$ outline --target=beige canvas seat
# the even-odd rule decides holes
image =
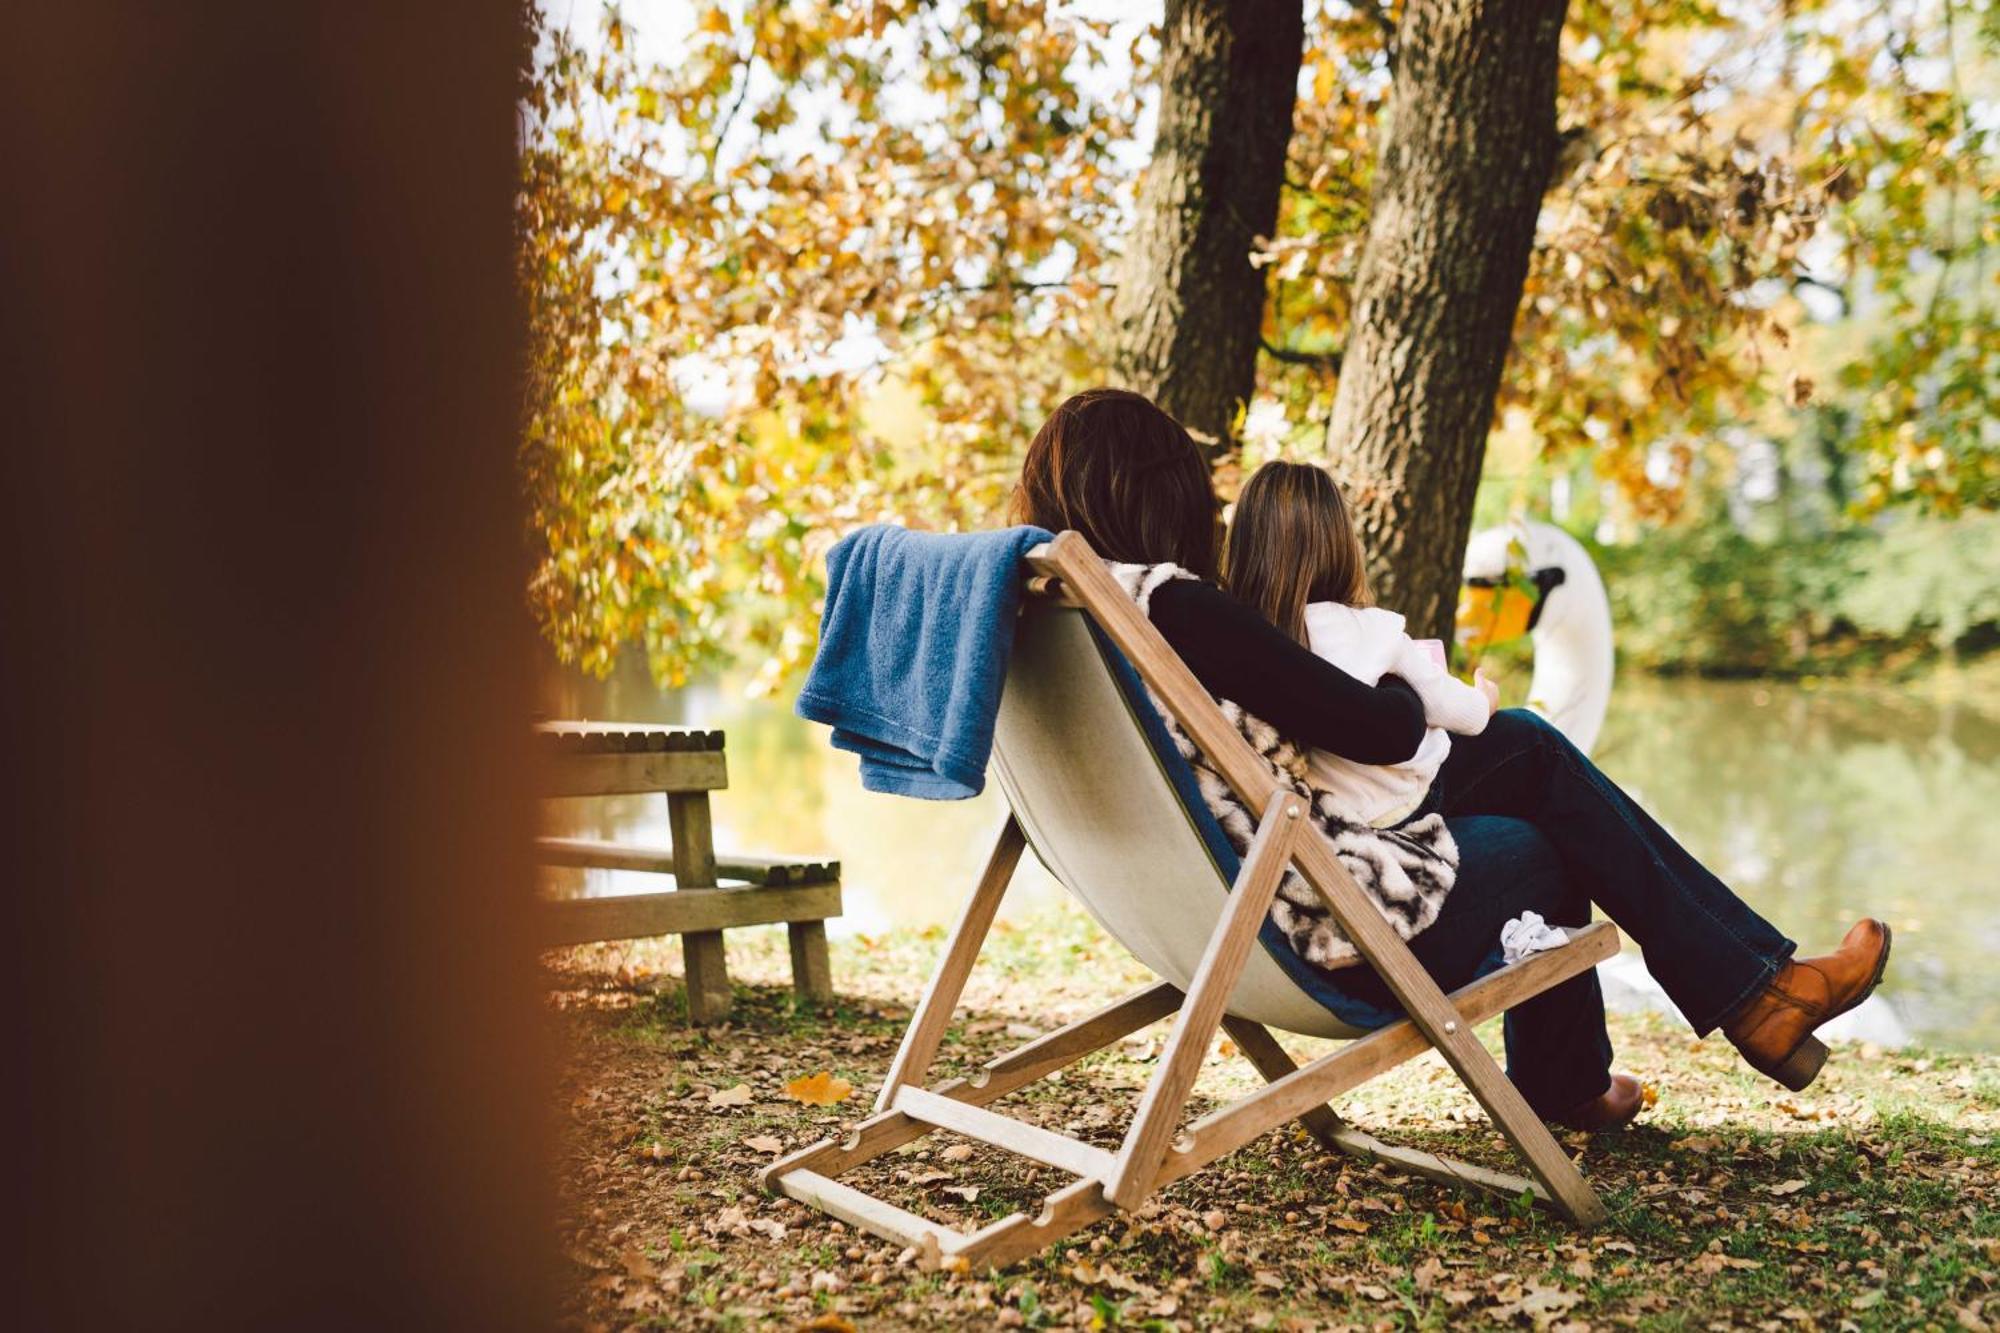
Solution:
[[[1561,947],[1492,973],[1445,997],[1365,897],[1290,792],[1282,789],[1077,533],[1066,533],[1029,556],[1034,569],[996,724],[994,769],[1012,811],[883,1083],[874,1113],[845,1140],[826,1140],[776,1162],[763,1175],[765,1186],[907,1246],[934,1263],[958,1257],[978,1266],[1008,1264],[1193,1172],[1272,1128],[1297,1118],[1320,1143],[1441,1180],[1538,1198],[1582,1226],[1604,1218],[1598,1198],[1473,1034],[1473,1025],[1591,967],[1618,950],[1616,930],[1598,922]],[[925,1087],[925,1077],[1022,851],[1028,845],[1095,918],[1161,980],[988,1063],[975,1076]],[[840,1183],[838,1175],[941,1127],[1053,1166],[1077,1178],[1048,1196],[1039,1214],[1016,1213],[967,1234]],[[1385,1144],[1343,1123],[1326,1101],[1432,1047],[1438,1050],[1526,1161],[1532,1180]],[[990,1103],[1172,1013],[1173,1030],[1119,1148],[1111,1151],[1004,1115]],[[1258,938],[1286,866],[1295,865],[1402,1003],[1408,1017],[1366,1032],[1335,1017]],[[1093,622],[1262,822],[1241,864],[1192,809],[1185,776],[1175,774],[1147,705],[1091,632]],[[1220,1025],[1268,1082],[1256,1093],[1183,1126],[1184,1103]],[[1332,1053],[1299,1068],[1271,1033],[1269,1029],[1351,1040]]]

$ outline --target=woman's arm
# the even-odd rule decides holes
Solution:
[[[1406,684],[1392,676],[1372,687],[1317,657],[1251,609],[1209,583],[1176,578],[1157,588],[1151,599],[1151,620],[1205,688],[1218,698],[1229,699],[1277,728],[1285,737],[1360,763],[1383,764],[1404,762],[1415,754],[1427,729],[1422,701]]]

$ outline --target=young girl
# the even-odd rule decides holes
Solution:
[[[1450,733],[1481,734],[1497,705],[1497,687],[1481,673],[1469,685],[1449,675],[1441,642],[1413,640],[1405,631],[1405,617],[1373,605],[1359,543],[1344,496],[1324,468],[1274,461],[1261,467],[1241,490],[1227,541],[1223,573],[1229,590],[1316,654],[1369,686],[1392,674],[1409,684],[1423,702],[1428,727],[1418,751],[1404,763],[1367,765],[1315,748],[1307,755],[1315,786],[1336,795],[1349,819],[1379,827],[1392,827],[1420,809],[1451,747]]]

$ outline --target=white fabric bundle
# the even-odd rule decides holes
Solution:
[[[1505,963],[1514,964],[1534,953],[1561,947],[1570,941],[1566,929],[1547,924],[1538,912],[1528,911],[1502,925],[1500,937]]]

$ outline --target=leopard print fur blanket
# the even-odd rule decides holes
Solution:
[[[1409,940],[1433,923],[1456,880],[1458,849],[1441,816],[1432,814],[1388,830],[1344,818],[1330,793],[1312,787],[1304,754],[1269,725],[1229,700],[1218,700],[1219,708],[1279,780],[1307,801],[1317,827],[1330,839],[1338,857],[1401,938]],[[1359,962],[1358,952],[1333,920],[1313,888],[1293,868],[1278,889],[1269,915],[1301,958],[1330,970]],[[1152,701],[1180,753],[1192,767],[1204,799],[1239,856],[1246,854],[1259,821],[1154,697]],[[1117,582],[1149,617],[1152,592],[1171,579],[1196,577],[1172,563],[1149,566],[1111,563],[1107,566]]]

